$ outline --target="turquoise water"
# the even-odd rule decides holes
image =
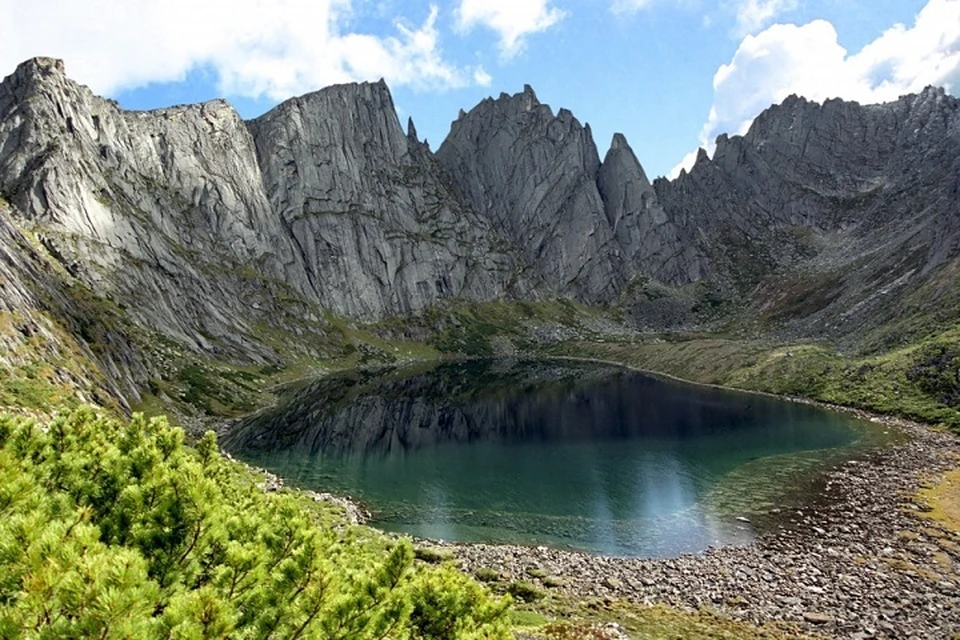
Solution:
[[[434,539],[551,545],[616,555],[663,556],[700,551],[709,546],[750,541],[754,531],[740,519],[781,506],[796,487],[828,463],[875,442],[871,429],[844,415],[768,397],[682,384],[599,363],[470,361],[373,374],[356,372],[330,377],[290,390],[276,408],[240,423],[223,444],[241,459],[276,472],[298,487],[351,494],[374,511],[374,526]]]

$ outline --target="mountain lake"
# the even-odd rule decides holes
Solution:
[[[224,448],[242,460],[282,476],[290,486],[349,495],[369,508],[377,528],[426,538],[462,542],[498,542],[561,547],[611,555],[661,557],[700,552],[708,547],[749,542],[769,514],[806,505],[818,474],[834,463],[864,454],[896,437],[883,427],[814,406],[766,396],[678,382],[606,364],[563,360],[469,360],[374,371],[350,371],[287,387],[276,406],[239,422],[223,441]]]

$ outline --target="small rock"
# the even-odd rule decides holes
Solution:
[[[616,578],[610,577],[606,577],[602,580],[602,584],[606,587],[613,590],[619,590],[622,586],[622,582]]]
[[[812,624],[821,625],[830,624],[835,622],[835,618],[827,614],[816,612],[804,612],[803,619],[807,622]]]

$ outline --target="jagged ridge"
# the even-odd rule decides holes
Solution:
[[[590,129],[564,108],[555,114],[530,89],[484,101],[459,117],[436,154],[418,140],[412,119],[404,133],[384,82],[335,86],[287,101],[254,121],[244,122],[225,101],[130,113],[66,78],[61,61],[40,58],[26,62],[0,84],[0,195],[12,204],[17,225],[30,230],[72,277],[125,308],[136,323],[198,353],[241,360],[276,361],[281,357],[260,328],[323,339],[327,312],[366,321],[421,312],[440,301],[565,296],[588,304],[621,305],[639,328],[701,325],[723,311],[729,319],[751,316],[786,334],[843,337],[881,327],[907,314],[925,312],[923,299],[908,308],[898,304],[957,262],[957,195],[960,188],[960,111],[957,100],[934,88],[886,105],[863,106],[835,99],[821,105],[793,97],[761,114],[745,136],[720,137],[712,159],[701,153],[694,168],[671,182],[660,178],[651,185],[625,138],[618,133],[601,163]]]

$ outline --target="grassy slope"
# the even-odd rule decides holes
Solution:
[[[858,357],[843,356],[827,346],[814,344],[773,345],[767,343],[700,337],[672,342],[599,344],[590,342],[579,342],[554,346],[547,351],[554,354],[605,359],[698,382],[806,398],[934,423],[941,423],[960,430],[960,329],[954,328],[926,338],[913,345],[877,355]]]

